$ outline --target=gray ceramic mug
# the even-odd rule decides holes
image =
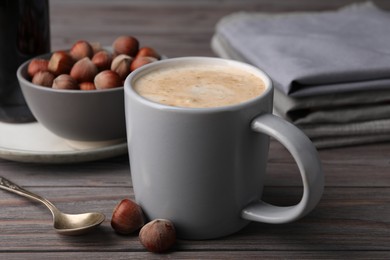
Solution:
[[[278,117],[272,115],[273,91],[272,83],[267,75],[255,67],[239,62],[217,58],[197,57],[184,57],[164,60],[144,66],[130,74],[125,83],[125,103],[127,132],[132,180],[136,201],[141,205],[148,219],[163,218],[171,220],[176,227],[178,237],[186,239],[210,239],[228,235],[241,229],[251,221],[270,223],[285,223],[299,219],[312,210],[320,200],[323,190],[323,175],[317,151],[307,137],[293,125]],[[240,104],[214,108],[187,108],[168,106],[150,101],[137,94],[133,89],[133,83],[140,77],[154,70],[168,66],[189,64],[220,64],[230,67],[240,68],[251,72],[261,78],[266,84],[266,91],[257,98]],[[298,165],[303,183],[303,195],[301,200],[296,206],[282,207],[267,204],[261,200],[269,147],[269,136],[274,137],[288,149]]]

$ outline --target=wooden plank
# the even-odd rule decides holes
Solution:
[[[0,160],[0,174],[50,199],[62,210],[73,213],[100,210],[108,217],[100,228],[88,235],[79,237],[66,237],[56,234],[53,229],[49,211],[43,206],[0,190],[0,258],[5,259],[88,259],[128,259],[161,258],[184,259],[235,259],[239,258],[260,259],[390,259],[390,190],[389,165],[390,143],[319,151],[327,183],[325,193],[318,207],[306,217],[296,222],[282,225],[251,223],[241,231],[228,237],[205,241],[194,241],[180,240],[169,254],[157,255],[146,252],[139,242],[136,234],[129,236],[117,235],[110,227],[111,212],[118,201],[125,197],[134,198],[127,155],[102,161],[69,165],[26,164]],[[50,0],[52,49],[68,48],[78,39],[97,41],[109,46],[113,39],[120,34],[132,34],[138,36],[143,45],[151,45],[170,57],[194,55],[215,56],[210,47],[210,40],[219,19],[230,13],[240,11],[282,12],[331,10],[356,1],[350,0],[309,1],[305,0],[278,1],[272,0],[201,0],[197,1],[163,0],[103,1],[72,0],[66,1]],[[279,205],[291,205],[299,201],[302,193],[301,183],[297,167],[289,154],[279,143],[271,141],[269,161],[264,200]],[[390,10],[390,2],[385,0],[373,1],[383,8]]]
[[[174,0],[170,1],[111,1],[106,3],[102,1],[50,1],[52,45],[54,49],[68,49],[72,43],[79,39],[84,39],[100,42],[104,45],[111,45],[114,37],[124,34],[131,34],[137,36],[142,44],[154,46],[161,52],[170,57],[189,55],[198,55],[215,56],[210,47],[210,41],[215,25],[220,18],[233,12],[242,11],[280,12],[307,11],[332,10],[354,2],[353,0],[335,1],[309,1],[305,0],[285,1],[278,1],[266,0],[260,1],[252,0],[236,1],[232,0],[224,1],[213,0],[191,1]],[[390,9],[389,1],[376,1],[380,7]]]
[[[130,168],[127,155],[119,157],[90,163],[83,163],[72,165],[56,165],[34,164],[16,163],[3,160],[0,159],[0,163],[2,170],[1,175],[14,181],[23,186],[84,186],[88,187],[95,186],[122,186],[131,185]],[[388,156],[390,153],[390,143],[371,145],[333,149],[320,150],[320,156],[322,163],[327,187],[390,187],[389,168],[390,162]],[[301,186],[301,181],[298,169],[293,159],[286,149],[276,141],[272,141],[270,148],[267,172],[266,185],[277,186]]]
[[[51,187],[56,186],[69,186],[73,187],[78,186],[85,186],[89,187],[98,186],[118,186],[131,185],[129,160],[127,154],[116,158],[99,161],[75,164],[55,165],[45,164],[23,163],[17,163],[0,159],[1,171],[1,175],[13,181],[21,186],[47,186]]]
[[[320,150],[319,152],[325,178],[326,186],[339,187],[387,187],[390,185],[389,170],[390,161],[389,157],[390,151],[390,143],[382,143],[369,145]],[[271,143],[269,155],[268,170],[267,180],[266,181],[267,185],[292,185],[294,186],[301,185],[298,169],[294,162],[292,157],[280,143],[275,141]]]
[[[282,225],[273,225],[258,223],[252,223],[241,231],[225,238],[205,241],[191,241],[181,240],[177,243],[175,251],[223,251],[227,250],[252,251],[276,251],[280,250],[295,251],[343,251],[347,250],[390,251],[390,190],[386,188],[328,188],[325,192],[323,199],[315,210],[306,217],[296,222]],[[67,212],[101,211],[108,217],[100,228],[89,235],[78,237],[66,237],[58,235],[51,227],[51,215],[42,205],[33,204],[23,199],[8,193],[0,193],[0,208],[5,209],[0,211],[0,252],[19,251],[78,251],[82,252],[91,251],[103,251],[143,250],[136,235],[122,236],[114,233],[109,224],[112,210],[118,201],[125,197],[134,198],[131,189],[127,187],[110,187],[94,188],[78,187],[73,188],[63,187],[43,188],[37,187],[31,190],[46,196],[61,209]],[[264,200],[281,205],[289,205],[294,202],[294,196],[298,196],[300,192],[299,187],[272,187],[267,190]]]
[[[163,254],[155,254],[147,252],[142,252],[124,251],[122,252],[66,252],[46,253],[38,252],[27,253],[23,252],[7,253],[3,253],[1,256],[8,260],[50,259],[93,259],[97,260],[124,259],[202,259],[222,260],[229,259],[276,259],[274,260],[283,259],[299,260],[326,259],[384,259],[388,260],[390,256],[389,252],[377,251],[354,252],[348,251],[252,251],[248,252],[236,251],[225,251],[179,252],[171,252]]]

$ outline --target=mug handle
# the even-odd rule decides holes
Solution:
[[[311,211],[319,201],[322,195],[324,187],[324,179],[318,154],[316,149],[307,136],[292,124],[278,117],[271,114],[264,114],[257,117],[251,122],[251,129],[257,132],[266,134],[273,137],[286,147],[293,157],[297,164],[303,181],[303,195],[300,202],[296,205],[283,207],[269,204],[260,200],[252,203],[245,207],[241,213],[241,217],[245,219],[254,221],[277,224],[290,222],[299,219]]]

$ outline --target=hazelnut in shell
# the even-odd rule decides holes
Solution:
[[[103,48],[100,42],[90,42],[90,44],[93,50],[94,55],[95,54],[100,51],[104,49]]]
[[[173,224],[171,221],[164,219],[155,219],[142,227],[139,234],[139,238],[142,245],[148,250],[155,253],[161,253],[166,251],[174,245],[176,241],[176,232]]]
[[[27,71],[29,76],[32,77],[38,72],[41,71],[47,71],[48,69],[48,65],[49,61],[44,59],[36,58],[34,59],[32,59],[28,66],[28,67]]]
[[[136,57],[131,64],[130,68],[132,72],[133,71],[138,68],[144,65],[157,61],[157,59],[153,57],[143,56],[138,56],[140,57]]]
[[[140,48],[137,54],[137,57],[144,56],[153,57],[157,59],[160,59],[161,57],[159,53],[158,55],[158,52],[152,48],[150,47],[144,47]]]
[[[53,83],[52,88],[57,89],[79,89],[77,81],[69,75],[67,74],[61,74],[54,79]]]
[[[130,66],[133,59],[133,58],[129,56],[124,54],[120,54],[114,58],[111,64],[111,70],[117,72],[118,74],[121,78],[123,80],[127,77],[130,72]]]
[[[79,84],[80,91],[81,90],[96,90],[96,88],[93,82],[83,82]]]
[[[93,56],[92,61],[95,64],[99,71],[101,71],[109,69],[112,62],[112,53],[111,55],[108,51],[102,50],[98,52]]]
[[[32,81],[32,83],[38,85],[48,87],[52,87],[52,86],[54,79],[54,75],[51,73],[47,71],[39,71],[33,76]]]
[[[111,221],[111,225],[113,229],[117,232],[121,234],[130,234],[141,228],[145,224],[144,216],[143,212],[140,206],[132,200],[127,199],[123,199],[114,209]]]
[[[93,53],[93,49],[89,42],[88,42],[84,40],[80,40],[75,43],[74,43],[69,52],[70,56],[76,61],[86,57],[91,58],[92,58],[94,51]]]
[[[84,57],[76,62],[73,66],[70,72],[70,76],[77,80],[79,82],[92,82],[97,74],[98,70],[96,66],[88,57]]]
[[[58,51],[53,53],[49,61],[48,66],[48,70],[54,74],[56,76],[63,74],[69,74],[70,71],[74,63],[72,58],[69,54],[64,51]]]
[[[135,37],[131,36],[118,36],[114,41],[112,45],[115,54],[119,55],[120,54],[124,54],[128,55],[132,57],[135,57],[139,49],[139,42]]]
[[[106,89],[118,87],[123,86],[123,82],[119,75],[115,72],[110,70],[104,70],[96,75],[94,79],[94,83],[96,87],[96,89]]]

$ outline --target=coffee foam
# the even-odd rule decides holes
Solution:
[[[232,105],[244,102],[259,96],[265,91],[265,83],[257,76],[251,73],[235,67],[227,65],[214,65],[196,64],[194,65],[176,66],[157,69],[146,74],[136,80],[134,84],[134,90],[140,95],[152,101],[171,106],[197,108],[201,108],[218,107]]]

